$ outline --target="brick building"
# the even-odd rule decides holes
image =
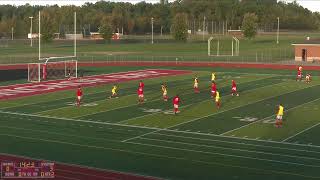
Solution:
[[[295,61],[300,61],[313,62],[317,61],[320,62],[320,40],[307,40],[307,41],[300,43],[291,44],[295,47]]]

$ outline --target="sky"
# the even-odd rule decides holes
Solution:
[[[0,0],[0,4],[22,5],[28,3],[32,5],[51,5],[55,4],[62,5],[69,5],[71,4],[80,6],[86,2],[96,3],[98,0]],[[314,12],[320,12],[320,0],[297,0],[298,3],[304,7]],[[110,0],[108,1],[119,2],[127,2],[136,3],[141,1],[143,0]],[[159,0],[144,0],[147,2],[155,3],[159,2]],[[290,2],[295,1],[293,0],[283,0],[281,1]],[[174,0],[170,0],[168,1],[172,1]]]

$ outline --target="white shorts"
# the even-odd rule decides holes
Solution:
[[[163,93],[163,96],[166,96],[167,94],[168,93]]]
[[[282,120],[282,115],[277,115],[277,119],[280,120]]]
[[[145,96],[142,94],[137,96],[140,98],[143,98]]]
[[[236,91],[237,90],[236,87],[232,87],[232,91]]]
[[[211,91],[211,93],[215,94],[217,92],[215,91]]]
[[[297,75],[298,78],[301,78],[303,76],[301,75]]]
[[[180,105],[174,104],[174,108],[178,108],[179,106]]]
[[[83,96],[77,96],[77,99],[80,101],[82,97]]]
[[[194,84],[194,88],[198,88],[198,84]]]

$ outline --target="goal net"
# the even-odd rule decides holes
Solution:
[[[49,80],[64,79],[77,78],[77,74],[78,66],[77,60],[69,60],[65,61],[53,62],[35,63],[32,63],[28,64],[28,81],[31,82],[39,82]]]

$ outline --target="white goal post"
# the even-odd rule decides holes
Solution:
[[[39,32],[38,36],[39,40],[39,45],[38,49],[39,55],[38,63],[29,63],[28,66],[28,81],[31,82],[39,82],[47,80],[63,79],[68,78],[77,78],[78,76],[78,67],[76,47],[77,46],[76,35],[76,12],[74,12],[74,49],[72,54],[74,54],[72,56],[50,57],[41,57],[41,13],[39,10]]]
[[[78,69],[78,65],[77,60],[67,60],[63,61],[49,62],[47,61],[43,63],[29,63],[28,66],[28,81],[31,82],[40,82],[48,80],[66,79],[67,78],[69,79],[78,77],[78,72],[77,74]]]
[[[208,40],[208,56],[239,56],[240,48],[240,42],[238,38],[236,37],[232,37],[232,42],[231,47],[232,51],[231,54],[220,54],[220,39],[214,37],[210,37]],[[212,41],[216,39],[217,41],[216,47],[217,49],[216,54],[212,54],[211,51]]]

